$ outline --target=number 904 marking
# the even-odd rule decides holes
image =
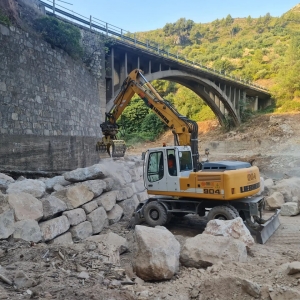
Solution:
[[[215,189],[203,189],[203,193],[206,194],[220,194],[220,190],[219,189],[213,190]]]

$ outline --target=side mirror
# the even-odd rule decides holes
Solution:
[[[142,152],[141,158],[143,159],[141,160],[145,160],[145,156],[146,152]]]

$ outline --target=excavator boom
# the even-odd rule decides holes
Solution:
[[[100,126],[104,137],[107,137],[98,143],[97,150],[101,153],[107,153],[110,146],[112,147],[111,157],[119,157],[125,155],[125,143],[117,139],[117,135],[119,128],[116,122],[130,102],[133,96],[136,94],[144,101],[145,105],[149,107],[172,131],[174,135],[174,145],[191,145],[193,160],[195,168],[199,165],[198,142],[198,126],[196,122],[187,118],[187,117],[180,115],[173,105],[161,97],[150,83],[145,78],[141,70],[135,68],[123,82],[120,92],[116,97],[113,105],[109,112],[106,115],[106,120]]]

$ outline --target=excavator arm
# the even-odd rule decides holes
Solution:
[[[124,156],[125,152],[123,142],[117,139],[116,135],[118,131],[118,126],[116,122],[135,94],[137,94],[144,102],[172,131],[174,135],[174,144],[183,146],[187,145],[191,147],[193,159],[193,163],[195,168],[199,165],[198,142],[198,126],[196,122],[187,118],[187,117],[180,115],[176,109],[167,101],[163,99],[146,79],[143,75],[141,70],[135,68],[128,76],[122,84],[121,90],[114,100],[114,104],[110,111],[106,115],[106,121],[100,125],[104,138],[109,140],[113,148],[112,156]],[[108,149],[102,146],[103,152]],[[105,145],[105,140],[101,142]],[[121,152],[117,149],[121,147]]]

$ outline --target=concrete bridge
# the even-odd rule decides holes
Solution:
[[[127,76],[130,71],[136,68],[142,69],[146,78],[150,81],[158,79],[167,80],[179,83],[193,91],[207,103],[219,120],[220,124],[224,125],[225,120],[229,115],[236,126],[241,122],[241,114],[244,109],[250,109],[256,111],[265,107],[270,104],[270,93],[265,89],[251,83],[227,76],[224,73],[187,63],[183,61],[176,60],[160,53],[155,53],[139,47],[116,40],[114,44],[110,49],[110,52],[107,58],[108,65],[106,77],[106,87],[107,85],[106,99],[107,103],[106,108],[108,112],[113,104],[114,99],[120,90],[123,81]]]
[[[249,109],[256,111],[265,107],[270,104],[270,92],[264,88],[254,84],[232,76],[221,70],[213,70],[179,55],[170,52],[163,49],[163,47],[148,40],[146,41],[137,40],[135,35],[115,26],[92,17],[86,18],[81,15],[71,12],[66,11],[61,5],[55,6],[55,1],[45,0],[48,2],[43,1],[39,1],[43,7],[49,10],[45,13],[57,15],[64,18],[66,17],[82,29],[90,31],[104,35],[113,41],[106,59],[106,110],[109,111],[112,106],[114,98],[117,94],[123,81],[132,70],[136,68],[142,69],[146,78],[150,81],[156,79],[170,80],[181,84],[192,90],[204,100],[212,110],[218,118],[221,124],[224,125],[225,120],[229,115],[235,125],[238,125],[241,121],[241,114],[244,109]]]

